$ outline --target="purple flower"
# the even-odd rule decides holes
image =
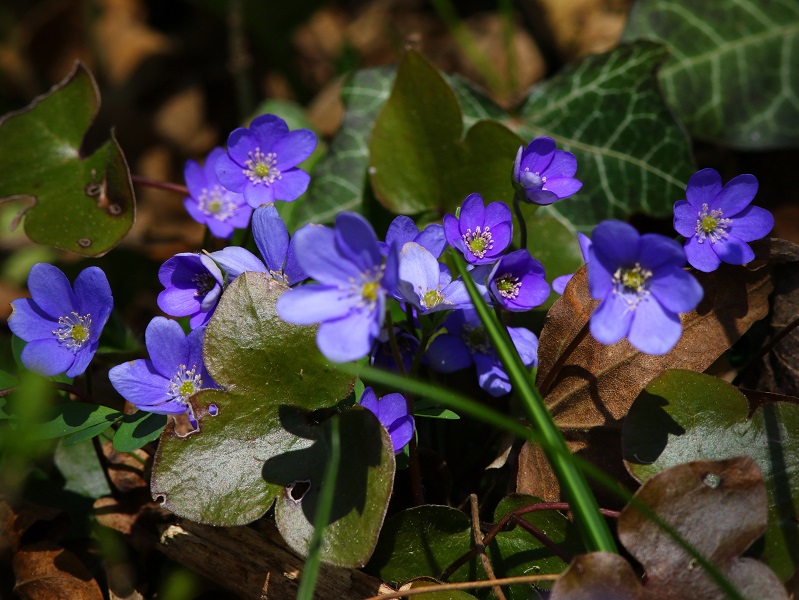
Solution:
[[[483,264],[492,262],[502,254],[510,244],[512,236],[512,219],[509,207],[501,202],[493,202],[485,206],[482,197],[476,193],[472,193],[464,200],[458,218],[450,214],[445,215],[443,221],[445,236],[448,243],[462,253],[467,261],[472,264]]]
[[[582,183],[573,177],[577,169],[577,161],[573,154],[557,149],[554,140],[548,137],[539,137],[531,141],[526,148],[520,147],[514,163],[513,178],[523,189],[526,197],[529,202],[540,205],[548,205],[574,194],[582,187]]]
[[[413,437],[414,429],[414,417],[408,412],[406,398],[397,392],[386,395],[379,399],[371,387],[365,387],[359,403],[373,413],[387,430],[390,435],[395,453],[400,453]]]
[[[718,172],[710,168],[697,171],[687,183],[686,200],[677,201],[674,206],[674,228],[686,238],[685,253],[691,266],[703,272],[710,272],[718,268],[721,262],[738,265],[745,264],[754,259],[754,253],[747,243],[762,238],[770,232],[774,224],[773,216],[765,209],[750,205],[758,189],[758,183],[753,175],[746,174],[735,177],[722,187],[722,181]]]
[[[294,237],[297,259],[301,268],[319,283],[294,288],[284,293],[277,301],[277,314],[287,322],[304,325],[321,323],[317,333],[317,344],[323,355],[331,361],[344,362],[357,359],[368,355],[382,328],[387,295],[393,294],[397,285],[397,247],[392,248],[385,262],[373,229],[366,219],[355,213],[343,212],[337,216],[334,229],[318,226],[310,226],[297,231]]]
[[[399,298],[410,303],[422,313],[451,309],[457,309],[471,306],[471,302],[467,289],[461,280],[454,280],[446,266],[438,262],[430,252],[416,242],[408,242],[402,248],[399,265],[399,283],[397,289]]]
[[[248,204],[254,208],[276,200],[293,201],[305,192],[310,181],[308,173],[296,167],[313,153],[317,143],[316,135],[312,131],[305,129],[290,131],[285,121],[275,115],[267,114],[254,119],[249,128],[237,128],[229,135],[227,143],[227,154],[220,157],[216,163],[216,172],[222,185],[233,192],[242,193]]]
[[[128,401],[141,410],[159,414],[179,414],[187,412],[194,423],[188,399],[201,390],[218,387],[208,373],[203,362],[202,349],[205,327],[199,327],[186,335],[178,323],[163,317],[155,317],[149,324],[145,333],[145,344],[151,359],[139,359],[115,366],[109,370],[109,378],[114,388]]]
[[[437,260],[447,245],[443,227],[437,224],[430,224],[424,230],[420,232],[415,222],[407,216],[400,215],[393,220],[388,229],[385,242],[380,242],[381,248],[386,255],[390,246],[395,245],[401,249],[406,242],[415,242],[430,252]]]
[[[684,252],[678,243],[664,236],[656,234],[639,235],[633,227],[620,221],[605,221],[596,227],[593,234],[588,263],[588,283],[591,296],[601,301],[590,318],[590,331],[597,340],[605,344],[612,344],[626,337],[632,346],[646,354],[661,355],[671,351],[681,335],[681,324],[678,314],[694,310],[704,293],[697,280],[682,268],[686,261]]]
[[[498,304],[509,311],[527,311],[545,302],[550,292],[550,287],[545,278],[545,271],[540,262],[534,259],[526,249],[521,249],[510,253],[502,257],[494,267],[489,278],[489,288],[493,297]]]
[[[273,277],[292,286],[308,277],[297,262],[294,239],[290,240],[288,230],[273,204],[267,204],[256,209],[253,216],[252,226],[253,238]]]
[[[474,365],[478,375],[478,382],[481,388],[496,397],[506,394],[511,390],[510,379],[504,371],[478,316],[474,310],[453,311],[442,324],[446,332],[435,337],[427,350],[428,365],[435,371],[449,373]],[[507,327],[508,332],[525,365],[529,367],[537,365],[538,338],[527,329]]]
[[[12,313],[8,321],[9,328],[17,336],[27,342],[21,354],[21,361],[26,368],[45,376],[52,376],[66,372],[67,377],[76,377],[85,371],[98,348],[100,335],[110,315],[113,305],[111,289],[103,271],[97,267],[90,267],[82,271],[75,280],[74,291],[64,273],[55,266],[45,263],[38,263],[31,268],[28,278],[28,288],[32,297],[12,301]]]
[[[157,305],[168,315],[177,317],[190,316],[190,327],[196,328],[209,322],[225,288],[242,273],[246,271],[267,272],[266,268],[260,260],[244,248],[232,246],[210,254],[180,253],[167,260],[159,270],[159,280],[165,288],[158,294]]]
[[[564,292],[567,285],[572,278],[574,274],[569,274],[563,275],[554,279],[552,283],[552,289],[557,293],[562,295]],[[591,246],[591,240],[585,235],[578,232],[577,235],[584,262],[588,262],[588,252]]]
[[[191,196],[184,198],[184,206],[194,220],[209,227],[212,234],[219,238],[227,239],[231,237],[235,228],[246,228],[252,211],[242,195],[225,189],[219,182],[216,172],[216,162],[227,153],[223,148],[214,148],[208,155],[203,167],[193,160],[187,161],[184,171],[184,177]]]

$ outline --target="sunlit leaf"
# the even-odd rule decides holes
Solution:
[[[658,76],[669,103],[694,136],[742,148],[772,148],[799,145],[799,5],[793,0],[758,1],[750,0],[715,0],[711,2],[697,2],[690,0],[639,0],[634,3],[622,38],[629,40],[645,38],[666,44],[671,54]]]
[[[110,140],[87,156],[82,151],[83,139],[99,108],[99,97],[95,81],[87,69],[79,62],[72,73],[47,94],[38,98],[26,108],[3,117],[0,122],[0,199],[27,195],[36,201],[25,213],[25,232],[35,242],[69,250],[85,256],[100,256],[115,246],[131,228],[135,215],[135,201],[125,158],[112,132]]]
[[[559,148],[572,152],[578,160],[577,178],[584,183],[578,194],[557,203],[558,210],[579,231],[587,231],[602,220],[610,218],[625,219],[637,211],[656,216],[668,216],[676,199],[684,198],[685,184],[694,171],[689,140],[680,124],[673,117],[659,89],[657,70],[667,57],[667,50],[658,44],[642,42],[621,46],[607,53],[588,57],[535,87],[522,108],[523,126],[519,132],[529,138],[545,135],[555,139]]]
[[[167,422],[167,416],[142,411],[138,411],[132,415],[126,415],[121,421],[113,438],[114,449],[119,452],[131,452],[140,448],[159,437]]]
[[[799,475],[794,467],[799,463],[799,405],[787,402],[772,402],[761,405],[751,414],[750,404],[742,393],[728,383],[711,376],[679,370],[670,370],[651,382],[635,401],[624,424],[623,436],[624,454],[628,468],[634,476],[641,479],[680,463],[701,459],[714,460],[743,454],[752,457],[762,472],[768,494],[768,524],[761,558],[774,569],[782,579],[787,579],[793,572],[799,557],[799,527],[793,515],[799,513]]]
[[[451,212],[472,192],[482,193],[486,201],[503,200],[509,203],[513,196],[510,174],[514,156],[523,140],[497,121],[480,121],[464,132],[463,114],[456,95],[439,71],[418,53],[410,50],[404,56],[398,68],[396,80],[390,96],[375,122],[369,147],[370,176],[376,198],[393,213],[410,214],[426,211]]]

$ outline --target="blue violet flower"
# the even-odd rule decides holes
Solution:
[[[290,131],[285,121],[275,115],[267,114],[254,119],[249,128],[237,128],[229,136],[227,142],[227,154],[220,157],[215,163],[217,175],[222,185],[233,192],[242,193],[248,204],[254,208],[266,203],[272,203],[276,200],[293,201],[305,192],[310,181],[309,174],[296,166],[312,155],[317,145],[317,137],[312,131],[305,129]]]
[[[677,201],[674,206],[674,228],[687,239],[684,248],[689,264],[700,271],[711,272],[718,268],[721,262],[738,265],[745,264],[754,259],[754,253],[747,243],[763,238],[770,232],[774,224],[774,218],[768,210],[750,205],[758,189],[758,182],[752,174],[738,175],[722,187],[721,177],[717,171],[708,168],[699,171],[692,176],[687,185],[686,200]]]
[[[277,303],[277,314],[287,322],[303,325],[320,323],[317,335],[317,346],[325,357],[334,362],[344,362],[368,356],[383,327],[386,297],[394,294],[397,286],[397,248],[391,248],[385,261],[373,229],[367,220],[355,213],[343,212],[336,217],[335,229],[319,226],[310,226],[297,231],[294,236],[297,259],[302,270],[319,283],[293,288],[283,293]]]
[[[397,245],[400,249],[408,242],[415,242],[430,252],[437,260],[447,246],[443,226],[438,224],[430,224],[420,232],[415,222],[409,217],[401,215],[394,219],[387,230],[385,242],[380,242],[381,247],[386,255],[390,246]]]
[[[399,282],[397,290],[399,298],[410,303],[423,314],[435,311],[464,308],[472,305],[468,292],[462,280],[453,280],[448,268],[437,260],[427,249],[414,242],[408,242],[402,248],[399,265]]]
[[[211,378],[203,364],[202,349],[205,327],[198,327],[186,335],[178,322],[156,316],[149,324],[145,332],[145,344],[151,359],[139,359],[115,366],[109,370],[109,378],[113,387],[129,402],[141,410],[164,415],[188,413],[190,420],[196,425],[189,401],[190,397],[204,389],[219,388]]]
[[[573,272],[569,274],[563,275],[555,278],[552,283],[552,290],[561,295],[563,294],[567,285],[574,275]],[[577,235],[584,263],[588,261],[588,253],[591,246],[591,241],[589,237],[583,234],[578,232]]]
[[[463,254],[469,264],[480,264],[491,263],[504,253],[512,240],[512,220],[510,208],[502,202],[493,202],[485,206],[482,197],[476,193],[472,193],[464,200],[458,217],[447,213],[443,219],[444,232],[447,242]]]
[[[207,225],[214,236],[224,239],[230,238],[236,228],[242,229],[247,227],[252,210],[241,194],[230,191],[220,184],[216,172],[216,162],[227,153],[223,148],[214,148],[208,155],[203,167],[193,160],[187,161],[184,171],[184,177],[191,196],[184,198],[184,206],[192,218],[199,223]]]
[[[613,344],[626,337],[632,346],[646,354],[661,355],[670,351],[680,338],[682,330],[679,314],[693,310],[703,297],[702,287],[693,275],[682,269],[686,261],[684,250],[676,241],[657,234],[639,235],[635,228],[623,222],[610,220],[600,223],[593,232],[588,264],[588,283],[591,297],[601,301],[590,318],[590,333],[602,344]]]
[[[448,373],[467,368],[473,364],[477,372],[479,386],[493,396],[497,397],[509,393],[511,389],[510,379],[503,368],[475,310],[454,311],[444,320],[443,327],[446,332],[436,336],[431,343],[426,353],[429,368],[439,372]],[[538,339],[532,332],[524,328],[507,327],[508,332],[526,367],[537,366]]]
[[[406,399],[402,394],[396,393],[388,394],[379,399],[371,387],[366,387],[363,392],[359,403],[373,413],[387,430],[391,438],[395,454],[400,453],[413,437],[414,431],[414,417],[408,412]]]
[[[488,286],[495,301],[504,309],[517,312],[530,310],[544,303],[550,294],[550,287],[545,278],[545,271],[543,265],[531,256],[527,249],[521,249],[503,256],[494,267],[488,280]]]
[[[24,366],[30,370],[45,376],[52,376],[64,373],[71,378],[84,373],[98,348],[100,335],[112,311],[113,301],[111,290],[104,272],[99,267],[89,267],[81,272],[75,280],[73,289],[64,273],[55,266],[45,263],[38,263],[31,268],[28,278],[28,288],[32,297],[11,301],[12,313],[8,321],[9,328],[18,337],[27,342],[21,354],[21,360]]]
[[[539,137],[531,141],[526,148],[520,146],[515,160],[513,170],[513,179],[523,188],[527,201],[534,204],[543,205],[548,205],[572,195],[581,189],[582,183],[574,178],[577,168],[577,161],[573,154],[566,151],[557,150],[554,140],[548,137]]]
[[[307,276],[297,261],[294,238],[290,239],[288,231],[283,221],[273,204],[266,204],[256,209],[253,215],[252,224],[253,238],[266,263],[269,273],[276,279],[284,282],[291,286],[306,279]]]

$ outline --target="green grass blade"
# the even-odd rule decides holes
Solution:
[[[340,463],[340,445],[339,418],[334,416],[331,420],[330,447],[330,455],[326,466],[316,514],[314,521],[314,531],[309,546],[309,552],[303,570],[297,596],[297,600],[312,600],[318,575],[321,559],[321,544],[324,531],[329,522],[335,493],[335,485]]]
[[[451,255],[465,283],[478,314],[516,393],[520,400],[530,422],[547,442],[547,446],[543,448],[564,493],[572,508],[576,524],[589,551],[618,552],[614,539],[604,519],[599,512],[599,507],[584,477],[568,456],[568,448],[560,430],[554,422],[518,353],[505,328],[481,296],[473,280],[467,271],[465,262],[459,253],[452,251]],[[556,448],[566,452],[552,452],[551,448]]]

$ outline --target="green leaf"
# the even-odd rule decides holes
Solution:
[[[140,410],[135,413],[124,417],[114,435],[113,442],[114,449],[118,452],[132,452],[142,447],[160,436],[167,422],[166,416]]]
[[[198,522],[216,525],[243,525],[261,517],[284,491],[284,486],[263,479],[265,461],[311,445],[310,439],[291,432],[308,425],[307,411],[334,406],[352,391],[355,378],[332,368],[319,352],[315,344],[316,327],[290,325],[280,319],[274,310],[277,299],[287,288],[264,274],[247,272],[238,278],[227,288],[206,330],[204,345],[205,363],[213,379],[226,390],[205,390],[194,396],[192,403],[200,430],[186,437],[180,437],[171,421],[164,430],[154,462],[151,490],[154,496],[162,496],[166,508],[179,515]],[[208,406],[216,404],[217,416],[208,415]],[[345,463],[351,458],[344,451],[341,461]]]
[[[742,0],[715,0],[711,2],[697,2],[689,0],[640,0],[633,5],[623,37],[626,41],[643,38],[667,44],[671,55],[658,75],[667,100],[694,136],[745,149],[763,149],[799,145],[799,64],[796,59],[799,48],[799,5],[793,0],[760,1]]]
[[[557,204],[557,209],[577,230],[588,231],[605,218],[625,219],[637,211],[654,216],[670,216],[675,201],[684,197],[685,184],[694,171],[689,140],[671,113],[659,90],[657,70],[667,57],[666,49],[650,41],[621,46],[607,53],[588,57],[534,88],[521,110],[524,124],[520,131],[529,138],[549,135],[557,142],[558,148],[572,152],[578,160],[577,178],[583,182],[583,187],[577,194]]]
[[[471,192],[481,193],[486,201],[501,200],[510,203],[513,196],[510,175],[514,157],[523,140],[497,121],[479,121],[464,134],[463,117],[456,94],[436,68],[411,49],[404,56],[399,66],[393,90],[375,123],[369,147],[370,176],[376,197],[391,212],[403,214],[411,214],[429,210],[452,213]]]
[[[341,127],[331,143],[329,152],[316,166],[305,199],[298,204],[287,223],[290,230],[308,222],[321,223],[332,222],[336,214],[343,210],[360,211],[364,198],[367,181],[367,171],[369,164],[369,138],[377,115],[390,94],[396,71],[395,67],[381,67],[358,71],[347,80],[342,89],[342,98],[346,110]]]
[[[55,447],[54,460],[56,466],[61,473],[65,480],[64,490],[76,493],[86,497],[95,499],[112,494],[92,442],[87,441],[71,445],[62,441]]]
[[[102,427],[101,431],[109,427],[117,420],[122,417],[122,412],[103,406],[89,403],[75,402],[68,402],[59,406],[51,413],[51,417],[47,422],[34,424],[26,428],[27,434],[38,439],[50,439],[71,434],[91,428]]]
[[[47,94],[38,98],[25,109],[5,116],[0,123],[0,200],[15,196],[35,197],[35,204],[25,211],[25,232],[32,241],[72,251],[85,256],[101,256],[115,246],[126,234],[133,224],[135,216],[135,199],[125,158],[112,132],[109,140],[87,157],[81,154],[83,140],[99,109],[99,95],[92,74],[78,62],[73,72]]]
[[[651,382],[635,401],[624,423],[623,434],[624,456],[629,470],[635,477],[642,479],[675,465],[696,460],[717,460],[742,455],[752,456],[763,474],[769,498],[769,519],[761,557],[783,581],[790,577],[799,558],[799,527],[794,517],[799,511],[799,475],[794,467],[799,463],[799,405],[786,402],[772,402],[758,407],[749,418],[750,406],[745,396],[733,386],[714,377],[689,371],[669,370]]]
[[[371,412],[356,405],[337,417],[340,421],[341,461],[334,483],[335,492],[329,520],[325,527],[321,544],[321,556],[328,563],[344,567],[362,567],[374,551],[393,485],[395,466],[393,447],[389,435]],[[306,556],[314,529],[314,519],[320,507],[320,500],[327,483],[324,477],[325,468],[331,455],[331,419],[320,426],[300,428],[292,432],[312,441],[308,446],[268,459],[263,466],[263,478],[287,490],[276,499],[275,518],[278,528],[289,546],[302,555]]]
[[[115,421],[110,422],[101,422],[94,425],[71,434],[63,438],[62,442],[64,446],[69,446],[89,440],[99,435],[108,429]]]

